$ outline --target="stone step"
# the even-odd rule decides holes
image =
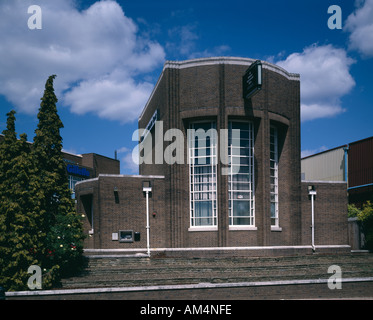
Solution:
[[[240,282],[263,281],[309,279],[327,279],[332,275],[327,273],[329,266],[334,264],[342,268],[342,277],[373,277],[373,254],[359,255],[348,254],[335,256],[320,255],[296,257],[256,258],[218,258],[214,259],[210,258],[187,259],[181,258],[166,258],[162,259],[142,258],[89,258],[86,269],[78,276],[62,280],[62,288],[80,288],[159,285],[174,284],[188,284],[208,282],[218,283],[227,282]]]
[[[125,280],[119,279],[95,279],[95,281],[91,281],[87,280],[78,282],[74,281],[70,283],[66,282],[63,288],[67,289],[78,288],[116,287],[152,286],[161,285],[189,284],[208,283],[228,283],[251,282],[255,282],[287,280],[291,280],[328,279],[328,277],[323,274],[319,274],[314,276],[304,275],[295,277],[291,275],[279,277],[278,275],[274,276],[244,277],[213,278],[207,277],[208,278],[198,277],[187,278],[185,277],[181,278],[149,279],[129,279]],[[368,273],[366,274],[352,274],[351,277],[371,277],[373,273]]]
[[[131,277],[135,276],[146,277],[151,277],[155,276],[160,277],[164,275],[169,276],[170,272],[174,276],[181,274],[188,274],[190,273],[195,274],[208,273],[211,275],[220,275],[241,273],[252,274],[265,274],[269,272],[272,274],[285,273],[305,274],[322,273],[326,273],[329,266],[319,265],[293,265],[295,266],[248,267],[220,267],[216,266],[212,267],[195,267],[193,268],[181,266],[177,268],[172,268],[164,267],[145,269],[136,269],[110,268],[99,270],[92,270],[86,271],[85,276],[112,277],[112,276],[125,277]],[[352,264],[348,265],[344,264],[340,266],[346,272],[357,272],[370,271],[368,266]]]

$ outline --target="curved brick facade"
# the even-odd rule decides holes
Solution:
[[[277,246],[297,246],[310,244],[310,232],[304,230],[309,213],[302,212],[302,202],[310,202],[302,193],[300,177],[300,79],[298,74],[291,74],[276,66],[262,61],[262,77],[263,81],[261,90],[250,99],[243,99],[242,77],[254,60],[241,58],[207,58],[178,62],[167,62],[152,94],[139,119],[139,128],[146,128],[157,111],[157,120],[162,122],[163,134],[173,128],[179,129],[185,138],[183,159],[182,163],[167,164],[164,161],[158,164],[156,152],[162,156],[167,147],[174,142],[156,138],[155,125],[150,131],[152,138],[152,159],[140,165],[140,179],[125,177],[119,178],[100,177],[92,183],[96,186],[91,193],[96,200],[97,214],[95,219],[100,219],[100,230],[95,230],[93,237],[103,239],[95,242],[91,240],[90,248],[125,248],[146,247],[145,234],[146,236],[144,209],[145,202],[141,189],[141,181],[146,180],[155,175],[160,177],[154,195],[150,200],[150,206],[157,216],[150,219],[151,246],[169,248]],[[191,169],[188,161],[189,153],[187,139],[187,132],[191,125],[203,121],[213,122],[217,131],[230,128],[228,123],[246,121],[252,123],[253,133],[254,174],[253,184],[255,211],[255,224],[250,226],[232,225],[229,218],[230,202],[228,191],[229,176],[222,174],[222,169],[227,166],[218,160],[216,175],[216,222],[212,228],[191,228]],[[277,221],[275,226],[271,217],[271,173],[271,127],[276,129],[277,182]],[[111,240],[111,233],[123,229],[137,229],[141,234],[141,241],[132,243],[122,243]],[[109,198],[110,203],[115,200],[111,190],[116,185],[120,186],[124,198],[126,193],[139,198],[138,203],[134,200],[112,204],[109,210],[101,205],[104,198]],[[346,235],[341,235],[333,244],[343,245],[347,243],[347,216],[346,220]],[[347,203],[340,189],[336,188],[335,195],[342,204],[342,210]],[[115,212],[124,211],[128,211],[128,220],[121,220],[115,217]],[[110,184],[107,194],[100,186],[104,182]],[[112,217],[111,226],[103,222],[104,216]],[[337,212],[330,212],[328,218],[333,220],[333,215],[341,215],[339,207]],[[79,183],[76,188],[79,192],[83,192],[85,183]],[[319,234],[317,240],[322,244],[323,235]],[[344,228],[343,223],[338,223],[338,231]],[[138,185],[133,185],[134,179]],[[78,210],[83,210],[81,205]]]

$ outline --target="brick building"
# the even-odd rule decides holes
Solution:
[[[345,181],[346,185],[349,204],[353,204],[360,208],[368,201],[373,202],[373,137],[369,137],[364,139],[356,141],[331,149],[312,155],[302,158],[301,163],[302,178],[323,181]],[[349,228],[349,243],[354,251],[365,247],[365,236],[361,225],[356,217],[348,218]]]
[[[120,160],[114,159],[101,155],[94,153],[90,153],[79,155],[66,152],[62,152],[63,154],[63,158],[66,164],[66,169],[68,177],[69,182],[69,186],[73,194],[73,198],[75,198],[75,186],[77,182],[86,180],[87,179],[91,179],[99,176],[99,174],[120,174]]]
[[[356,141],[331,149],[302,158],[301,163],[302,178],[307,179],[327,181],[345,181],[347,185],[348,196],[350,204],[355,204],[358,208],[368,201],[373,202],[373,137],[369,137],[364,139]]]
[[[75,198],[75,186],[77,182],[97,177],[100,174],[120,174],[120,160],[114,159],[101,155],[94,153],[80,154],[82,155],[75,154],[68,152],[62,151],[63,159],[66,165],[66,172],[69,183],[69,187],[72,192],[72,197]],[[4,135],[0,133],[0,142],[4,139]],[[29,141],[30,145],[33,144]]]
[[[166,62],[159,79],[139,119],[140,135],[140,176],[130,176],[102,174],[96,178],[83,181],[76,185],[78,212],[86,216],[85,224],[90,236],[86,244],[87,250],[124,250],[143,251],[149,247],[154,252],[191,254],[258,254],[309,253],[314,243],[318,250],[348,250],[346,184],[340,183],[301,181],[300,162],[300,78],[298,74],[292,74],[275,65],[250,59],[225,57],[221,58],[207,58],[178,62]],[[314,209],[314,228],[311,229],[311,202],[308,194],[310,185],[317,193]],[[151,191],[147,200],[145,191],[150,185]]]

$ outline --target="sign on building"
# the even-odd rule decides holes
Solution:
[[[262,65],[260,61],[261,60],[257,60],[248,68],[243,77],[243,99],[247,99],[251,98],[254,94],[261,90],[262,84]]]

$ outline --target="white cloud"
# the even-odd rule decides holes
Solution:
[[[312,120],[320,118],[329,118],[344,112],[345,110],[339,105],[317,104],[319,103],[310,104],[306,104],[302,103],[301,106],[301,115],[302,121]]]
[[[101,79],[85,80],[75,87],[69,92],[64,95],[64,100],[71,108],[74,113],[83,114],[90,112],[94,113],[103,118],[114,120],[120,119],[123,122],[128,122],[137,119],[138,115],[148,98],[152,90],[152,85],[148,83],[143,83],[137,84],[132,79],[117,81],[109,76],[107,79]]]
[[[133,161],[132,153],[133,151],[126,147],[122,147],[117,150],[118,155],[119,154],[123,154],[121,157],[121,163],[122,167],[121,171],[125,174],[138,174],[139,170],[139,168],[138,164]]]
[[[138,27],[133,20],[127,17],[117,2],[110,0],[96,2],[86,10],[82,11],[77,10],[74,0],[39,0],[38,4],[42,9],[42,30],[28,30],[27,23],[29,16],[26,9],[36,1],[30,0],[14,0],[0,2],[0,36],[2,44],[0,50],[0,91],[19,111],[33,114],[38,109],[46,80],[50,74],[58,74],[55,83],[55,90],[60,102],[70,105],[72,112],[81,113],[92,112],[107,119],[117,119],[123,122],[134,121],[146,102],[152,89],[152,83],[136,81],[137,76],[152,71],[164,61],[165,55],[164,50],[158,43],[138,35]]]
[[[294,53],[290,55],[284,60],[276,62],[278,65],[290,72],[299,73],[301,77],[301,115],[302,121],[312,120],[319,118],[332,117],[345,111],[341,105],[340,99],[350,91],[354,87],[355,82],[349,71],[350,65],[355,62],[347,56],[345,50],[336,48],[331,45],[326,45],[322,46],[312,45],[304,49],[302,53]]]
[[[124,146],[125,147],[120,147],[122,148],[117,149],[117,153],[124,153],[132,151],[128,148]]]
[[[168,31],[168,35],[170,40],[166,45],[167,51],[178,53],[176,54],[188,57],[195,51],[196,46],[196,42],[199,38],[196,31],[197,25],[196,23],[192,24],[192,23],[187,25],[174,27]]]
[[[198,23],[190,23],[186,25],[178,26],[173,28],[168,31],[169,40],[166,44],[166,48],[171,54],[175,54],[177,56],[183,56],[187,59],[192,59],[206,57],[217,56],[221,56],[228,53],[231,49],[228,45],[219,45],[212,48],[208,48],[202,51],[198,51],[197,46],[197,42],[200,38],[197,31]]]
[[[345,26],[346,30],[350,32],[349,43],[349,48],[354,50],[358,50],[364,57],[373,57],[373,0],[367,0],[363,1],[356,1],[357,8],[353,13],[349,15],[346,21]]]

